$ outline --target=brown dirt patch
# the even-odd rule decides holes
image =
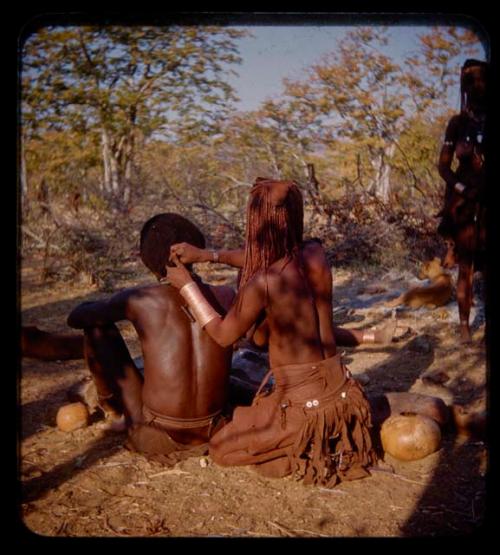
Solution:
[[[22,359],[20,373],[21,432],[19,450],[19,472],[22,485],[21,516],[28,529],[43,536],[204,537],[380,537],[464,535],[480,530],[485,518],[485,475],[487,467],[487,445],[483,440],[458,437],[451,431],[445,433],[440,451],[415,462],[402,462],[385,456],[386,465],[364,480],[343,483],[331,490],[303,485],[290,479],[273,480],[260,477],[247,468],[221,468],[209,461],[205,467],[196,456],[177,464],[174,468],[165,468],[123,448],[124,434],[107,435],[96,421],[84,429],[64,434],[54,426],[58,408],[67,402],[67,390],[89,376],[83,361],[50,362]],[[486,370],[483,326],[475,331],[475,342],[466,348],[458,345],[455,325],[436,311],[401,314],[400,321],[412,330],[390,346],[366,346],[345,350],[344,358],[355,377],[363,375],[369,395],[390,391],[411,391],[439,396],[448,404],[459,403],[475,411],[486,407]],[[23,262],[21,308],[23,325],[33,324],[50,331],[68,332],[65,322],[68,311],[80,301],[104,296],[85,284],[69,286],[38,282],[37,261]],[[372,282],[372,278],[361,279],[346,271],[333,274],[336,299],[349,299]],[[384,313],[370,308],[347,310],[336,319],[348,327],[364,327],[380,323]],[[121,325],[134,356],[141,354],[133,330],[127,325]],[[434,384],[421,378],[437,370],[446,372],[450,379],[443,384]],[[150,279],[139,269],[133,280],[120,282],[122,287]],[[219,270],[218,281],[234,282],[234,273]]]

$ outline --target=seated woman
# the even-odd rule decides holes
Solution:
[[[214,435],[209,444],[209,452],[215,462],[221,465],[251,465],[265,475],[278,477],[292,474],[305,482],[333,487],[339,480],[360,478],[369,475],[367,469],[376,459],[370,435],[370,407],[359,384],[353,379],[337,353],[332,320],[332,284],[331,275],[322,246],[314,241],[303,243],[303,198],[294,182],[258,179],[251,190],[247,210],[245,255],[238,294],[227,314],[222,318],[207,301],[176,254],[171,255],[177,267],[167,269],[167,277],[172,285],[178,288],[198,322],[221,347],[231,345],[248,331],[252,326],[265,318],[268,322],[269,362],[276,383],[271,393],[264,396],[258,392],[251,407],[236,407],[232,421]]]

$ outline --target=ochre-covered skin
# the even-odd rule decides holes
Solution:
[[[438,162],[438,170],[446,185],[443,209],[440,213],[442,219],[438,227],[438,233],[448,242],[448,252],[444,260],[448,268],[458,263],[457,296],[460,320],[460,337],[462,342],[466,343],[471,341],[469,322],[470,309],[472,305],[472,283],[474,271],[483,270],[486,241],[486,164],[485,157],[487,149],[486,122],[486,96],[488,67],[486,63],[475,60],[467,60],[462,68],[461,79],[461,95],[462,101],[461,112],[453,116],[448,122]]]
[[[193,418],[206,416],[222,409],[227,399],[228,380],[232,349],[221,347],[206,334],[197,323],[192,321],[182,308],[184,304],[177,290],[165,284],[128,289],[106,300],[81,304],[73,310],[68,319],[68,324],[73,327],[83,329],[85,336],[85,355],[96,384],[98,394],[105,409],[119,414],[125,411],[131,425],[143,423],[143,403],[155,412],[174,418]],[[144,381],[137,369],[115,324],[122,320],[129,320],[135,328],[141,342],[144,364]],[[235,295],[229,287],[210,287],[200,284],[216,310],[222,313]],[[207,424],[200,429],[174,430],[170,434],[175,441],[186,444],[207,442]]]
[[[83,347],[84,341],[83,335],[53,333],[41,330],[36,326],[22,326],[21,331],[21,356],[26,357],[49,361],[58,360],[63,360],[84,359]]]
[[[205,326],[207,333],[221,345],[231,345],[261,323],[263,312],[267,321],[269,361],[277,386],[269,397],[257,397],[251,407],[241,407],[234,411],[233,420],[214,435],[209,442],[209,452],[216,462],[223,465],[254,465],[268,476],[282,476],[291,472],[306,481],[331,487],[340,479],[354,479],[369,475],[367,468],[377,460],[370,438],[370,409],[361,387],[352,380],[336,355],[336,344],[332,316],[332,277],[323,247],[316,241],[302,242],[303,211],[302,198],[296,183],[258,179],[251,190],[247,207],[247,220],[245,256],[237,298],[224,317],[211,319]],[[167,277],[179,290],[192,280],[177,253],[176,268],[167,268]]]

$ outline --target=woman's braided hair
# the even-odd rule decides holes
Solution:
[[[284,257],[290,257],[302,242],[303,232],[303,199],[300,189],[294,181],[281,181],[263,178],[257,178],[250,192],[250,196],[247,206],[247,217],[245,251],[245,257],[239,285],[240,292],[247,282],[260,270],[266,271],[271,264]]]

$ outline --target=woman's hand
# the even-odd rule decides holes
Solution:
[[[457,194],[453,195],[450,201],[449,206],[449,212],[453,219],[456,220],[457,216],[457,211],[458,209],[465,201],[464,197]]]
[[[171,255],[170,260],[175,263],[175,267],[166,266],[167,276],[168,283],[178,289],[181,289],[185,285],[190,282],[194,281],[190,273],[180,261],[176,255]]]
[[[169,261],[174,261],[173,257],[176,256],[181,263],[186,264],[194,263],[199,262],[203,262],[204,258],[205,250],[195,247],[195,246],[185,242],[173,244],[170,249],[170,254]]]

